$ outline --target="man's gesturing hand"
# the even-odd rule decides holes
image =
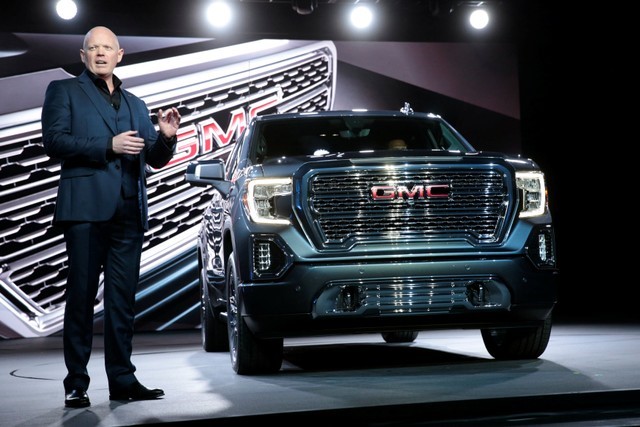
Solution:
[[[159,128],[163,135],[168,138],[171,138],[176,135],[178,129],[180,124],[181,117],[176,107],[172,107],[165,114],[162,109],[158,109],[157,115]]]
[[[135,155],[139,154],[144,147],[144,139],[136,136],[137,135],[137,131],[130,130],[119,134],[113,137],[112,142],[112,149],[114,153],[119,154],[128,154]]]

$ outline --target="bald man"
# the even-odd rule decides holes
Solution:
[[[163,397],[163,390],[146,388],[135,377],[136,368],[131,361],[135,311],[134,307],[144,233],[148,228],[148,211],[145,181],[145,164],[160,169],[172,159],[181,117],[176,108],[157,111],[158,129],[154,126],[145,102],[123,88],[120,79],[113,73],[124,54],[117,37],[109,28],[99,26],[91,29],[86,35],[79,55],[86,68],[78,77],[50,82],[46,92],[42,112],[43,145],[47,155],[60,161],[61,171],[53,223],[63,229],[68,259],[63,337],[64,357],[67,373],[63,381],[65,392],[65,406],[74,408],[90,406],[88,392],[90,377],[87,369],[93,342],[94,305],[100,282],[100,275],[104,273],[104,340],[105,366],[111,400],[148,400]]]

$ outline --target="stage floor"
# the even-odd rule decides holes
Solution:
[[[289,425],[303,421],[337,422],[354,426],[439,425],[581,425],[640,425],[640,324],[555,323],[548,348],[540,359],[532,361],[495,361],[485,350],[478,330],[422,331],[413,344],[386,344],[378,334],[321,337],[285,340],[285,360],[279,374],[259,376],[238,376],[231,369],[228,353],[207,353],[202,350],[199,330],[146,333],[135,335],[133,359],[139,380],[147,386],[164,388],[166,394],[161,401],[110,402],[103,364],[102,336],[96,336],[95,347],[89,367],[92,382],[88,392],[92,403],[89,408],[64,409],[62,342],[60,337],[10,340],[0,341],[0,427],[77,426],[127,426],[144,424],[229,426],[271,422]]]

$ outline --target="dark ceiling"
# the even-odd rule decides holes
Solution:
[[[452,41],[467,40],[471,37],[487,40],[515,41],[527,27],[525,18],[530,19],[538,0],[489,0],[485,1],[435,0],[362,0],[358,2],[372,4],[379,10],[376,31],[356,34],[349,30],[342,16],[358,1],[354,0],[230,0],[238,10],[236,25],[231,34],[217,32],[206,25],[203,10],[212,0],[122,0],[100,1],[77,0],[80,12],[75,20],[68,22],[58,19],[55,14],[55,0],[22,0],[3,2],[3,10],[0,16],[0,30],[8,32],[83,34],[94,25],[106,25],[120,35],[256,38],[281,38],[332,39],[336,40],[357,39],[406,41]],[[495,11],[492,29],[483,34],[471,33],[463,21],[465,12],[470,6],[482,3]]]

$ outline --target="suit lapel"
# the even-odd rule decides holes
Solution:
[[[110,110],[110,106],[103,99],[98,89],[85,71],[77,77],[80,84],[80,88],[86,93],[91,102],[99,113],[108,127],[114,135],[117,134],[117,130],[114,126],[115,122],[112,119],[113,111]]]

